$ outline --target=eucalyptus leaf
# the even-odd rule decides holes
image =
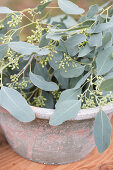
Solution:
[[[104,35],[103,39],[102,40],[102,45],[104,48],[104,49],[112,46],[112,33],[110,32],[106,32]]]
[[[79,15],[80,14],[84,13],[84,9],[83,9],[79,7],[75,4],[72,2],[68,0],[58,0],[58,4],[61,10],[67,14]]]
[[[93,50],[93,48],[89,47],[88,43],[85,47],[83,47],[80,49],[78,57],[84,57],[88,54]]]
[[[40,49],[37,53],[37,51],[35,52],[39,55],[37,56],[41,56],[48,55],[50,52],[51,51],[45,48],[42,48],[44,49]]]
[[[39,76],[45,77],[43,78],[47,81],[49,81],[48,71],[46,67],[42,68],[42,65],[38,63],[37,62],[34,69],[34,73],[37,75],[41,75]]]
[[[110,72],[108,72],[104,77],[103,76],[104,80],[111,79],[113,78],[113,71],[110,70]]]
[[[61,75],[65,78],[71,78],[80,76],[84,71],[85,68],[86,67],[79,64],[78,63],[76,67],[67,67],[65,71],[65,69],[61,69],[60,71]]]
[[[19,33],[18,32],[20,31],[17,31],[13,34],[11,42],[16,41],[20,41]],[[12,27],[12,29],[13,29],[13,28]]]
[[[62,14],[60,15],[56,15],[58,16],[51,17],[49,24],[51,24],[51,25],[56,22],[57,24],[59,22],[60,24],[61,22],[65,24],[66,28],[69,28],[76,25],[77,23],[73,17],[65,15],[66,14]],[[60,26],[60,28],[61,28],[61,27]],[[62,29],[63,29],[63,28],[62,27]],[[50,28],[50,30],[51,30],[51,29]]]
[[[104,8],[109,5],[110,1],[109,1],[107,2],[106,2],[100,6],[99,7],[99,11],[100,11]]]
[[[39,44],[39,48],[41,48],[48,45],[48,44],[50,40],[51,39],[48,39],[46,38],[47,34],[44,34],[41,38]]]
[[[1,89],[1,96],[2,100],[1,102],[1,106],[6,109],[6,110],[12,114],[12,116],[13,116],[20,121],[25,122],[29,122],[35,119],[35,114],[27,103],[26,101],[19,92],[11,88],[10,88],[3,86]]]
[[[58,47],[57,48],[58,51],[63,52],[67,52],[67,49],[65,45],[64,41],[61,40],[59,43]]]
[[[83,75],[78,76],[80,77],[75,77],[70,79],[69,86],[69,88],[74,88],[75,86],[78,82],[83,76]]]
[[[4,44],[0,45],[0,59],[2,59],[6,54],[8,50],[8,45],[7,44]]]
[[[13,11],[7,7],[0,7],[0,14],[9,14],[15,12]]]
[[[55,106],[57,109],[58,105],[60,105],[63,101],[68,100],[78,100],[78,95],[82,94],[81,93],[81,89],[80,88],[78,89],[69,89],[65,90],[61,93],[60,97]]]
[[[102,23],[97,25],[93,31],[93,33],[99,33],[108,29],[112,28],[113,27],[113,23],[112,22],[108,22],[106,23]]]
[[[52,1],[49,1],[43,4],[39,5],[38,5],[37,9],[39,14],[41,14],[43,11]]]
[[[54,70],[54,74],[56,78],[61,86],[62,89],[67,89],[69,85],[69,79],[67,78],[62,77],[60,73],[60,70],[56,70],[55,72]]]
[[[58,90],[59,87],[58,87],[56,83],[53,82],[49,82],[45,80],[42,76],[34,74],[31,72],[29,74],[31,82],[36,86],[41,89],[45,91],[53,91]]]
[[[72,48],[76,46],[87,39],[87,37],[83,34],[76,34],[66,40],[65,43],[66,47],[68,48]]]
[[[46,100],[44,103],[45,103],[45,107],[44,105],[45,108],[53,109],[54,105],[54,101],[53,97],[50,93],[43,91],[42,94],[43,97],[47,99]]]
[[[2,42],[2,38],[4,37],[4,34],[0,34],[0,42]]]
[[[11,42],[9,43],[9,47],[13,50],[21,54],[26,55],[31,55],[32,53],[36,53],[40,56],[49,54],[51,52],[49,50],[45,48],[41,49],[38,47],[32,44],[25,42],[20,41],[18,42]]]
[[[91,35],[90,39],[89,39],[88,43],[90,47],[94,46],[98,47],[102,46],[102,33],[98,33],[100,34],[95,34]]]
[[[53,126],[56,126],[61,124],[66,121],[71,119],[72,118],[77,115],[80,110],[81,105],[81,101],[77,100],[67,100],[65,101],[64,101],[59,105],[58,106],[55,110],[53,114],[50,118],[49,124]]]
[[[97,4],[90,6],[88,11],[87,14],[83,15],[79,20],[79,23],[86,21],[88,21],[94,17],[95,17],[96,13],[100,10],[99,9]]]
[[[113,46],[111,47],[110,47],[99,52],[99,53],[96,60],[97,70],[97,74],[99,75],[103,75],[110,71],[113,67],[113,60],[112,56],[113,50]]]
[[[95,15],[99,10],[98,5],[96,4],[91,6],[90,6],[89,10],[87,14],[87,18],[89,19],[95,16]]]
[[[100,84],[100,88],[99,86],[100,90],[105,91],[113,91],[113,78],[110,78],[105,80]]]
[[[0,34],[4,34],[2,35],[6,34],[9,28],[7,24],[8,20],[6,17],[2,23],[4,26],[1,30],[0,28]]]
[[[109,29],[111,30],[110,31],[112,35],[112,45],[113,43],[113,27]]]
[[[90,71],[82,77],[77,83],[74,88],[75,89],[76,89],[80,88],[82,84],[83,84],[90,75],[91,73],[91,71]]]
[[[67,50],[69,55],[72,56],[73,56],[77,55],[79,51],[78,46],[74,46],[74,47],[67,46]]]
[[[21,41],[17,42],[11,42],[10,41],[9,46],[12,50],[24,55],[31,55],[33,53],[38,53],[40,51],[38,47],[32,44],[26,42],[22,42]]]
[[[61,52],[56,52],[58,53],[54,53],[52,59],[50,60],[49,61],[50,66],[55,70],[57,70],[59,66],[61,59],[62,61],[63,56]]]
[[[87,14],[83,15],[79,20],[79,23],[81,23],[87,20]]]
[[[60,33],[58,34],[63,33],[69,30],[67,29],[62,29],[58,27],[59,28],[56,28],[52,27],[54,28],[50,28],[50,33]]]
[[[104,152],[108,147],[110,144],[110,139],[112,132],[112,127],[110,123],[110,121],[105,112],[101,110],[97,113],[94,124],[94,137],[97,148],[99,152],[100,153]]]
[[[105,21],[105,17],[102,15],[98,15],[97,17],[97,21],[100,25],[100,23],[104,23]]]
[[[62,34],[60,33],[48,33],[46,36],[47,39],[51,39],[57,41],[58,41],[62,38]]]

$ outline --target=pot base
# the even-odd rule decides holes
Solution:
[[[29,123],[23,123],[17,120],[9,114],[6,110],[2,109],[2,111],[0,108],[1,125],[7,140],[13,150],[20,155],[25,158],[32,161],[45,164],[52,164],[54,165],[71,163],[79,160],[83,158],[89,154],[93,149],[95,146],[93,135],[93,127],[94,119],[84,120],[76,120],[68,121],[64,123],[61,125],[54,127],[49,125],[49,120],[39,119],[37,119]]]
[[[56,162],[58,163],[52,162],[54,163],[50,162],[45,162],[41,160],[37,161],[35,161],[31,159],[24,157],[23,157],[24,156],[18,153],[13,149],[11,145],[10,146],[14,152],[18,154],[18,155],[30,161],[35,162],[40,164],[51,165],[62,165],[69,164],[79,161],[87,156],[89,155],[87,154],[90,154],[93,150],[95,147],[95,146],[91,148],[91,151],[88,151],[90,152],[85,155],[84,154],[82,158],[82,155],[80,159],[78,159],[74,160],[65,162],[66,161],[62,162]]]

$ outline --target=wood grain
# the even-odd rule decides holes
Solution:
[[[99,154],[96,148],[86,157],[83,159],[77,162],[71,164],[61,165],[45,165],[32,162],[25,159],[17,155],[9,146],[5,140],[5,139],[2,135],[0,147],[0,170],[100,170],[100,166],[104,164],[113,164],[113,134],[112,132],[111,144],[109,148],[102,154]],[[113,126],[113,116],[111,120]]]

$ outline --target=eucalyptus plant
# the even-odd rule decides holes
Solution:
[[[88,12],[84,14],[84,10],[68,0],[58,0],[58,7],[54,7],[49,4],[53,1],[44,0],[35,8],[30,8],[20,11],[13,11],[6,7],[0,7],[0,14],[6,14],[4,18],[0,21],[0,82],[1,89],[0,92],[0,105],[11,113],[17,120],[24,122],[29,122],[35,119],[35,115],[30,106],[31,105],[39,107],[43,107],[51,109],[54,108],[55,110],[53,114],[50,118],[49,124],[53,126],[57,126],[79,114],[80,109],[94,108],[98,106],[100,109],[96,116],[94,124],[94,136],[96,145],[99,152],[101,153],[109,146],[112,129],[109,119],[103,110],[103,106],[113,101],[113,4],[107,3],[100,7],[97,4],[90,7]],[[45,13],[45,8],[57,10],[57,8],[61,9],[65,13],[56,17],[52,17]],[[23,31],[27,33],[23,41]]]

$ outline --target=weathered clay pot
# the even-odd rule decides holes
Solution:
[[[3,132],[1,128],[1,125],[0,128],[0,146],[2,144],[3,136]]]
[[[36,162],[48,164],[62,164],[71,163],[81,159],[90,153],[93,149],[95,147],[93,135],[93,130],[94,118],[97,113],[99,110],[99,108],[84,109],[80,110],[80,111],[77,117],[76,117],[71,120],[67,121],[61,125],[54,127],[49,125],[49,119],[51,115],[54,111],[53,109],[47,109],[32,107],[36,114],[36,119],[33,121],[29,123],[23,123],[17,120],[13,117],[4,109],[0,107],[0,123],[6,137],[6,138],[13,150],[23,157]],[[113,112],[113,104],[109,104],[111,105],[106,106],[103,108],[110,118]]]

